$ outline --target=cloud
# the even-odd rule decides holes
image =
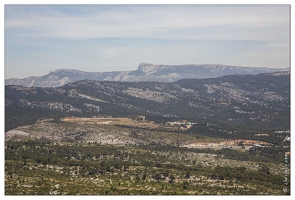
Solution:
[[[289,5],[156,5],[99,5],[95,6],[67,5],[62,6],[58,5],[5,5],[5,67],[7,77],[15,77],[16,71],[22,76],[44,74],[52,70],[60,68],[73,68],[88,71],[101,71],[135,69],[141,61],[161,64],[208,63],[214,63],[245,66],[289,67],[290,9]],[[37,69],[32,71],[28,70],[33,68]]]
[[[289,20],[288,6],[203,6],[191,5],[189,6],[121,6],[97,6],[97,10],[93,9],[87,14],[84,10],[88,7],[76,8],[76,12],[69,12],[74,6],[66,7],[65,5],[63,9],[57,10],[51,6],[33,6],[30,10],[28,6],[13,8],[7,7],[7,15],[5,25],[7,32],[15,30],[14,35],[25,37],[46,37],[76,39],[81,39],[111,37],[120,37],[166,39],[210,39],[214,40],[218,39],[237,40],[270,40],[277,39],[279,33],[287,31]],[[209,29],[213,32],[204,32]],[[252,32],[251,36],[246,32]],[[222,28],[225,31],[219,32]],[[41,7],[41,11],[36,11]]]

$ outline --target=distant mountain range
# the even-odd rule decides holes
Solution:
[[[131,82],[145,81],[162,82],[173,82],[182,79],[192,79],[212,78],[227,75],[239,74],[243,75],[248,74],[255,74],[289,70],[289,68],[280,69],[276,68],[266,68],[258,67],[260,68],[248,67],[233,66],[214,64],[199,64],[177,65],[158,65],[146,63],[140,63],[138,70],[105,72],[86,72],[77,70],[59,69],[43,76],[29,77],[21,79],[15,78],[5,79],[5,85],[17,85],[29,87],[58,87],[70,83],[82,80],[110,81]]]
[[[95,116],[103,116],[124,117],[138,115],[169,117],[184,119],[190,118],[197,119],[202,119],[240,126],[266,128],[280,130],[289,130],[290,122],[290,71],[251,75],[230,75],[216,78],[198,79],[184,79],[172,83],[154,82],[128,82],[84,80],[70,83],[60,87],[49,87],[43,88],[39,87],[5,86],[5,115],[6,131],[21,125],[34,123],[41,118],[54,118],[56,119],[70,115],[90,117]],[[146,74],[152,73],[155,68],[142,66],[141,70]],[[224,67],[225,70],[231,67]]]

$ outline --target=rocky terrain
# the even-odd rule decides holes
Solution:
[[[58,119],[69,115],[90,117],[99,116],[125,117],[135,115],[158,116],[164,117],[185,118],[204,119],[209,121],[216,121],[224,123],[254,127],[261,127],[261,128],[289,130],[290,108],[290,72],[277,72],[272,73],[253,75],[233,75],[216,78],[200,79],[186,79],[171,83],[149,82],[122,82],[100,81],[85,80],[67,84],[60,87],[43,88],[37,87],[5,86],[5,103],[6,131],[16,127],[16,121],[23,121],[22,125],[34,123],[40,118],[54,118]]]
[[[176,81],[181,79],[194,78],[198,79],[203,78],[220,77],[220,76],[236,74],[254,74],[287,70],[289,69],[259,68],[234,66],[213,64],[199,64],[177,65],[158,65],[147,63],[140,63],[137,70],[105,72],[87,72],[69,69],[60,69],[53,71],[43,76],[22,78],[24,79],[11,78],[5,80],[5,85],[17,85],[29,87],[58,87],[66,84],[85,79],[101,81],[115,81],[130,82],[145,81],[168,82]]]
[[[53,141],[81,142],[85,143],[90,143],[109,144],[115,145],[138,144],[150,144],[152,140],[153,142],[167,144],[176,146],[178,140],[178,145],[182,145],[190,143],[196,140],[194,137],[189,135],[180,135],[177,133],[166,131],[157,131],[149,130],[138,128],[124,128],[119,126],[109,125],[96,125],[92,124],[70,123],[61,123],[43,122],[30,125],[22,126],[15,129],[9,131],[5,133],[5,138],[8,140],[20,140],[45,139]]]

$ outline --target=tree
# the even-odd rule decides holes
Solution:
[[[174,175],[170,174],[169,178],[170,178],[169,182],[172,183],[173,183],[175,179]]]
[[[185,176],[186,179],[189,179],[190,177],[190,173],[188,171]]]
[[[139,175],[136,175],[135,180],[137,182],[141,181],[140,180],[140,179]]]
[[[187,181],[183,181],[183,189],[186,190],[188,189],[188,182]]]
[[[168,177],[169,175],[169,170],[165,170],[162,174],[164,177]]]
[[[270,170],[269,166],[265,164],[261,164],[260,167],[259,171],[263,173],[270,174],[271,174],[270,171]]]
[[[154,177],[155,180],[160,180],[162,178],[161,175],[162,174],[156,173]]]

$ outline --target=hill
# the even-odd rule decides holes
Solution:
[[[229,124],[238,126],[253,127],[271,129],[283,129],[288,130],[290,125],[290,72],[278,72],[253,75],[230,75],[217,78],[180,80],[172,83],[152,82],[123,82],[101,81],[85,80],[67,84],[60,87],[48,87],[44,88],[38,87],[5,86],[5,115],[6,131],[22,125],[35,123],[40,118],[53,118],[58,119],[61,117],[70,116],[91,117],[95,116],[102,117],[108,116],[117,117],[123,117],[135,115],[144,115],[152,117],[166,117],[181,119],[185,118],[200,119],[210,122],[216,122]]]

